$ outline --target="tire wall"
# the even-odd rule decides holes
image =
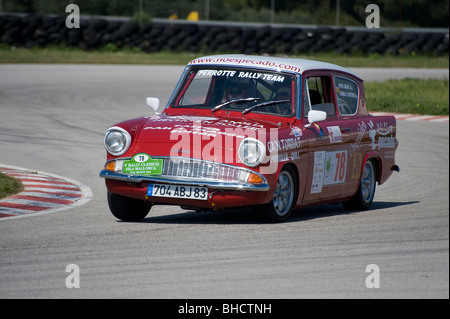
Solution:
[[[160,20],[155,19],[152,23],[140,25],[125,19],[99,18],[80,18],[80,28],[68,29],[65,24],[66,16],[47,16],[0,14],[0,42],[12,46],[29,48],[53,45],[65,45],[90,50],[108,46],[116,50],[124,47],[139,48],[146,52],[173,51],[183,51],[197,53],[218,53],[273,54],[299,54],[325,52],[345,54],[357,53],[362,54],[430,54],[439,56],[449,53],[449,29],[378,29],[290,25],[248,24],[209,22],[195,22]]]

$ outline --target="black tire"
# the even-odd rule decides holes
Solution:
[[[374,162],[372,160],[368,160],[365,164],[362,174],[360,184],[356,193],[351,199],[342,203],[344,207],[349,210],[366,210],[370,208],[374,198],[376,187],[376,182],[377,178],[375,166]]]
[[[108,202],[109,207],[112,214],[117,218],[123,221],[133,222],[140,221],[145,218],[151,209],[151,205],[141,200],[128,197],[108,192],[107,196]]]
[[[298,188],[296,176],[294,169],[289,166],[283,168],[279,174],[275,191],[273,198],[268,204],[255,207],[254,210],[264,214],[265,219],[270,222],[281,222],[288,219],[295,205],[297,197]]]

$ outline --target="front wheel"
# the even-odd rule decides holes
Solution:
[[[282,169],[278,177],[276,187],[272,201],[265,205],[255,207],[256,211],[262,210],[267,220],[273,222],[280,222],[286,220],[290,215],[295,205],[296,195],[298,187],[297,186],[295,171],[291,167],[287,167]]]
[[[376,172],[374,164],[372,160],[369,160],[365,163],[359,187],[356,193],[350,200],[343,202],[344,208],[351,210],[365,210],[369,209],[373,201],[376,187]]]
[[[108,192],[107,197],[110,210],[115,217],[123,221],[140,221],[147,216],[152,206],[141,200],[128,197]]]

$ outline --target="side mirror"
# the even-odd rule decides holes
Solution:
[[[156,114],[160,114],[157,112],[160,104],[160,100],[158,98],[152,97],[147,97],[146,102],[148,106],[152,109],[153,109]]]
[[[306,127],[308,127],[313,123],[323,121],[327,118],[327,113],[323,111],[315,110],[310,110],[308,113],[308,120],[310,124]]]

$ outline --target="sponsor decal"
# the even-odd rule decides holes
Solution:
[[[310,190],[311,194],[318,193],[322,192],[322,186],[327,185],[331,185],[343,183],[345,182],[347,163],[347,150],[341,151],[335,151],[331,152],[321,151],[314,152],[314,161],[312,182]]]
[[[152,159],[149,154],[143,153],[139,153],[134,155],[131,160],[124,161],[123,166],[123,173],[126,173],[138,175],[162,175],[163,159]]]
[[[272,61],[268,60],[262,59],[261,60],[257,59],[226,57],[219,57],[215,58],[200,58],[192,60],[188,65],[201,64],[218,63],[222,63],[234,65],[246,65],[251,67],[256,66],[264,66],[276,69],[293,71],[294,72],[300,72],[302,71],[300,67],[283,63],[276,63]]]
[[[274,141],[268,141],[267,144],[267,149],[271,152],[277,151],[280,152],[286,151],[294,149],[299,149],[300,147],[300,137],[296,137],[294,138],[290,138]]]
[[[397,141],[396,137],[392,135],[393,133],[393,126],[385,122],[381,123],[377,123],[375,126],[370,120],[369,124],[370,128],[369,132],[369,136],[371,140],[371,149],[376,150],[378,145],[378,150],[387,149],[392,149],[396,147]],[[377,138],[377,135],[382,135]]]
[[[339,126],[330,126],[332,127],[327,127],[329,134],[330,143],[338,143],[342,142],[342,138],[341,133]]]
[[[323,181],[325,169],[325,160],[326,152],[324,151],[316,151],[318,152],[314,152],[314,160],[313,175],[311,189],[311,194],[318,193],[322,192]]]
[[[367,126],[362,120],[360,124],[358,124],[358,134],[356,139],[355,142],[350,145],[350,155],[352,158],[354,154],[359,150],[360,144],[365,133]]]
[[[207,77],[214,76],[222,76],[233,77],[236,73],[236,71],[228,70],[199,70],[197,74],[197,76],[209,76]]]
[[[353,159],[353,167],[352,174],[351,178],[352,180],[359,179],[361,174],[362,158],[362,153],[360,152],[358,152],[354,154]]]
[[[328,185],[337,184],[345,182],[346,171],[347,163],[347,152],[345,149],[344,151],[340,151],[326,152],[325,167],[325,172],[323,182],[324,185]]]
[[[303,135],[302,130],[300,127],[292,126],[291,129],[291,135],[293,134],[295,136],[301,136]]]

